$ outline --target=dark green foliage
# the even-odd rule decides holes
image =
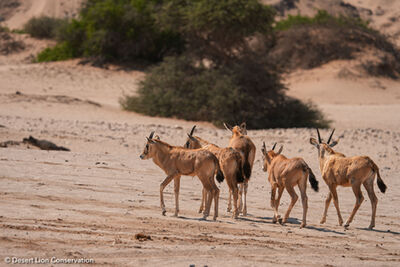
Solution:
[[[80,13],[80,18],[72,21],[58,31],[57,38],[60,42],[56,47],[44,50],[38,57],[38,61],[59,60],[81,56],[116,62],[159,62],[157,66],[150,68],[145,79],[141,84],[136,96],[125,96],[121,101],[122,108],[154,116],[174,117],[192,120],[203,120],[210,121],[217,125],[227,122],[232,124],[239,121],[246,121],[249,128],[282,127],[322,127],[327,126],[320,112],[310,105],[285,96],[279,69],[265,56],[274,43],[274,10],[254,0],[221,0],[217,1],[197,0],[88,0]],[[251,41],[258,41],[258,47]]]
[[[123,108],[154,116],[158,115],[168,117],[177,117],[189,120],[203,120],[214,121],[218,118],[223,118],[235,113],[235,105],[240,99],[239,90],[230,76],[216,69],[208,69],[203,66],[199,66],[195,67],[192,61],[186,57],[176,57],[167,58],[158,66],[151,68],[148,75],[145,80],[141,85],[138,93],[139,97],[127,97],[121,101]]]
[[[24,25],[23,30],[25,32],[31,35],[32,37],[44,39],[54,39],[57,37],[58,31],[61,27],[66,27],[64,26],[68,23],[66,19],[62,19],[54,18],[46,16],[42,16],[40,17],[36,17],[32,18]]]
[[[248,58],[228,67],[214,68],[207,68],[202,65],[196,64],[186,57],[182,56],[178,58],[168,58],[158,66],[151,68],[147,77],[140,87],[137,96],[126,96],[120,100],[122,108],[154,116],[175,117],[190,120],[202,120],[211,121],[218,126],[222,126],[222,122],[235,123],[241,121],[246,121],[249,128],[302,127],[328,127],[328,122],[324,120],[322,115],[312,104],[304,104],[300,101],[286,97],[283,93],[284,88],[280,81],[280,77],[263,64],[259,64]]]
[[[38,54],[36,61],[39,62],[57,61],[66,60],[75,57],[74,52],[65,42],[57,44],[55,47],[49,48],[47,48]]]
[[[126,62],[138,60],[143,60],[151,62],[159,62],[166,54],[178,52],[183,48],[183,44],[178,33],[168,29],[163,30],[160,26],[156,24],[157,9],[161,1],[152,0],[148,1],[140,0],[88,0],[81,11],[79,20],[74,20],[68,25],[59,31],[58,39],[64,42],[73,52],[72,54],[76,56],[92,57],[106,61],[111,61]]]
[[[214,65],[226,64],[248,48],[248,43],[246,38],[258,34],[267,35],[272,32],[272,24],[274,20],[274,13],[273,9],[254,0],[245,1],[241,0],[223,0],[219,1],[197,0],[192,1],[172,0],[166,2],[161,11],[158,19],[164,27],[172,28],[178,31],[184,39],[186,44],[186,50],[201,59],[210,59]]]

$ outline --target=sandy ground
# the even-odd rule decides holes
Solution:
[[[398,266],[400,261],[400,186],[399,173],[400,149],[399,82],[388,80],[351,75],[351,62],[333,62],[318,69],[292,73],[285,78],[291,95],[314,102],[334,121],[332,125],[337,128],[336,137],[343,136],[335,149],[348,155],[369,155],[378,165],[388,189],[384,195],[375,187],[379,199],[375,231],[367,230],[371,211],[370,202],[363,188],[365,199],[349,229],[338,226],[334,206],[330,207],[326,225],[319,224],[328,190],[321,177],[317,160],[317,151],[307,142],[316,132],[308,129],[283,129],[248,131],[258,148],[248,195],[248,216],[233,220],[226,210],[228,193],[225,182],[220,185],[220,215],[217,221],[201,221],[197,211],[200,204],[201,186],[197,178],[182,177],[180,198],[180,217],[174,218],[173,186],[166,187],[167,216],[162,216],[159,204],[159,185],[166,176],[153,162],[139,159],[146,137],[153,129],[164,140],[175,145],[183,145],[187,133],[195,122],[198,126],[197,135],[223,146],[228,144],[229,132],[217,129],[208,123],[149,117],[119,110],[118,100],[124,94],[134,93],[138,83],[144,77],[143,72],[116,68],[102,69],[80,64],[77,60],[58,63],[30,64],[31,54],[50,44],[21,36],[29,45],[23,53],[0,57],[0,142],[11,140],[19,141],[30,135],[70,148],[71,152],[46,152],[24,144],[0,148],[0,267],[6,257],[31,258],[93,258],[97,265],[132,266],[190,266],[254,266],[275,265],[298,266]],[[320,192],[308,191],[309,203],[308,228],[299,229],[302,212],[300,200],[293,210],[288,224],[284,226],[271,223],[273,213],[269,205],[270,187],[262,170],[260,148],[263,141],[270,145],[276,142],[285,146],[283,152],[288,157],[302,156],[314,171],[320,183]],[[339,188],[338,193],[343,218],[347,219],[356,201],[350,188]],[[289,204],[288,194],[284,193],[280,209],[282,214]],[[139,241],[134,236],[139,233],[150,235],[152,240]],[[328,130],[323,130],[323,137],[328,136]]]

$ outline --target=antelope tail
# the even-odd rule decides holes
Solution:
[[[216,168],[217,166],[216,173],[216,179],[219,183],[223,182],[225,177],[224,176],[222,171],[221,170],[218,159],[215,158]]]
[[[310,167],[307,165],[306,167],[308,171],[309,175],[309,182],[311,186],[315,192],[318,192],[319,189],[318,182],[316,179],[316,178]]]
[[[379,169],[377,165],[370,159],[369,160],[369,161],[373,170],[373,171],[377,173],[377,184],[379,188],[382,193],[386,193],[385,192],[387,188],[387,187],[383,181],[380,175]]]
[[[275,208],[275,198],[276,190],[278,186],[277,187],[277,183],[273,182],[275,183],[271,184],[271,197],[270,204],[271,208]]]
[[[245,178],[248,180],[250,179],[251,173],[252,172],[251,167],[249,160],[250,147],[248,145],[244,154],[244,162],[243,166]]]
[[[236,182],[239,183],[243,183],[245,179],[244,174],[243,166],[242,161],[242,159],[239,153],[235,153],[235,157],[237,165],[236,172]]]

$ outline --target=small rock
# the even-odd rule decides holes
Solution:
[[[138,233],[135,235],[135,239],[140,240],[138,241],[143,241],[152,240],[151,236],[149,235],[147,235],[142,233]]]

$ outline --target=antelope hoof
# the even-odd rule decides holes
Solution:
[[[231,212],[231,208],[229,206],[227,209],[227,212]]]
[[[201,207],[198,212],[198,213],[202,213],[203,211],[203,209]]]
[[[286,219],[278,218],[279,225],[280,224],[282,225],[285,224],[287,220]]]
[[[303,222],[302,224],[301,222],[300,229],[306,227],[306,223]]]
[[[339,221],[339,226],[342,226],[343,225],[343,221]],[[347,223],[346,224],[347,226]]]
[[[376,226],[374,224],[370,224],[372,225],[369,225],[368,229],[371,230]]]
[[[320,224],[324,224],[326,222],[326,218],[322,218],[320,222]]]
[[[351,223],[346,223],[344,226],[344,228],[348,228],[350,224]]]
[[[247,210],[243,210],[242,214],[244,215],[242,216],[247,216]]]
[[[216,221],[217,217],[215,215],[213,218],[213,221]]]
[[[165,216],[166,216],[166,210],[162,210],[162,215]]]

